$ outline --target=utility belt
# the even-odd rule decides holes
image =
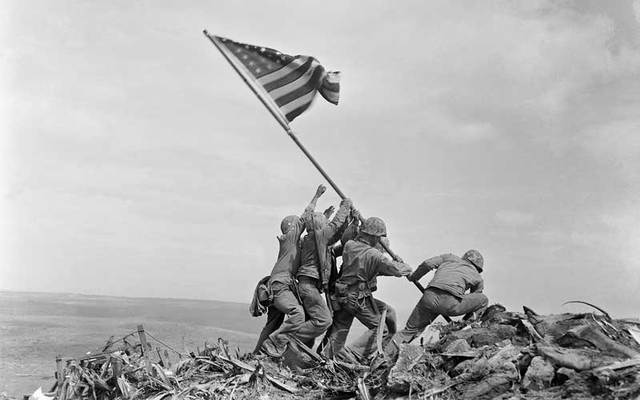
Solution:
[[[365,307],[365,303],[370,303],[370,307],[375,313],[379,313],[376,301],[371,294],[377,289],[375,287],[371,287],[368,282],[363,282],[359,281],[351,284],[336,283],[336,291],[331,297],[334,309],[338,310],[347,307],[348,302],[352,304],[351,308],[353,307],[353,303],[357,303],[361,307]]]
[[[375,288],[372,289],[367,282],[358,281],[350,284],[340,282],[336,282],[335,287],[335,296],[338,301],[346,301],[347,298],[352,297],[356,299],[360,299],[371,296],[373,291],[375,291]]]

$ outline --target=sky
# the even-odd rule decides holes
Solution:
[[[336,107],[319,98],[311,109],[291,123],[295,133],[365,216],[380,216],[386,221],[392,248],[414,267],[430,256],[476,248],[485,256],[485,294],[515,311],[526,305],[544,314],[587,309],[562,303],[569,300],[591,301],[619,317],[640,317],[640,0],[600,1],[352,1],[348,2],[222,1],[15,1],[3,1],[0,19],[0,289],[132,296],[191,298],[249,302],[256,281],[270,272],[277,255],[277,236],[282,216],[302,212],[322,178],[202,33],[203,29],[238,41],[275,48],[285,53],[313,55],[328,69],[342,71],[340,104]],[[421,295],[408,281],[391,277],[379,279],[379,296],[406,315]],[[317,206],[322,210],[340,199],[329,189]]]

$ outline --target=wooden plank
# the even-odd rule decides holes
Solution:
[[[148,347],[143,325],[141,323],[137,328],[138,333],[142,349],[142,354],[145,360],[145,366],[146,372],[150,375],[152,370],[148,353]]]
[[[289,339],[296,343],[297,346],[312,358],[316,361],[321,363],[325,361],[320,355],[316,353],[297,338],[296,337],[292,337]]]
[[[113,373],[113,377],[117,379],[121,376],[122,370],[122,360],[116,357],[112,357],[110,361],[111,361],[111,364]]]
[[[217,356],[214,356],[233,365],[237,367],[248,371],[253,373],[256,368],[248,364],[236,359],[232,359],[221,355]],[[265,377],[272,383],[277,387],[282,389],[291,393],[296,393],[297,389],[287,385],[271,377],[265,373]]]
[[[56,360],[56,378],[57,384],[56,397],[59,398],[62,389],[62,385],[64,380],[63,371],[62,359],[61,355],[57,355]]]
[[[378,354],[384,356],[383,341],[384,332],[386,327],[387,308],[385,307],[381,314],[380,319],[379,325],[377,329],[376,336],[376,342],[377,350]]]

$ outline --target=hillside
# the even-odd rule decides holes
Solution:
[[[52,373],[55,369],[55,358],[57,354],[71,357],[85,354],[88,350],[101,348],[109,335],[121,336],[135,330],[137,324],[143,324],[149,332],[180,351],[202,347],[205,341],[211,342],[222,336],[245,351],[251,351],[257,333],[263,324],[263,319],[249,317],[246,304],[214,301],[174,299],[129,298],[64,294],[11,292],[0,292],[0,391],[17,396],[31,392],[40,385],[46,386],[52,384]]]

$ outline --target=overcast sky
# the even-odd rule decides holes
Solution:
[[[640,316],[640,1],[404,1],[305,2],[25,1],[5,1],[0,16],[0,141],[1,193],[0,289],[73,292],[129,296],[184,297],[248,302],[256,281],[270,271],[277,254],[276,236],[282,216],[301,212],[322,179],[202,33],[203,29],[239,41],[272,47],[286,53],[314,55],[329,69],[342,71],[341,103],[337,108],[320,99],[292,124],[302,141],[364,214],[380,216],[387,222],[392,248],[414,267],[429,256],[478,248],[486,258],[485,287],[490,300],[518,310],[523,304],[545,313],[585,309],[561,304],[567,300],[588,300],[619,316]],[[405,279],[382,278],[379,296],[407,314],[420,295]],[[330,190],[318,203],[321,210],[340,199]]]

